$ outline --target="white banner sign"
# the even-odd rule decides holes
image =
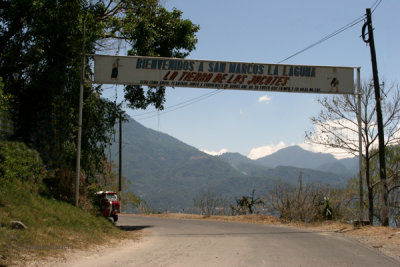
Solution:
[[[354,69],[349,67],[314,66],[251,63],[201,60],[154,57],[140,57],[94,55],[94,83],[105,84],[115,84],[178,87],[208,88],[242,90],[312,93],[354,94]]]

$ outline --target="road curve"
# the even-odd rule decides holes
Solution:
[[[65,265],[72,266],[186,266],[192,267],[202,266],[297,266],[400,266],[399,262],[380,253],[364,246],[355,241],[339,237],[328,232],[309,232],[286,227],[254,224],[221,222],[200,220],[185,220],[121,215],[119,224],[126,231],[143,229],[144,236],[140,241],[132,242],[119,248],[102,251],[69,261]]]

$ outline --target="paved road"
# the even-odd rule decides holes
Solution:
[[[119,225],[125,230],[143,229],[144,235],[141,241],[135,243],[117,250],[113,250],[79,260],[71,265],[82,266],[185,266],[191,267],[200,266],[293,266],[400,266],[400,262],[385,256],[354,241],[339,237],[327,232],[314,233],[277,226],[193,220],[179,220],[163,218],[153,218],[121,215]]]

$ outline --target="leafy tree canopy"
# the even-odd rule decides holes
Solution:
[[[89,54],[100,53],[119,42],[125,42],[130,46],[129,55],[176,57],[185,57],[194,49],[197,39],[195,35],[200,28],[189,20],[182,18],[182,12],[175,9],[169,12],[156,0],[98,0],[94,1],[74,0],[65,1],[49,0],[0,0],[0,71],[4,84],[4,93],[11,95],[11,111],[14,123],[14,139],[19,140],[38,150],[45,164],[51,169],[69,166],[73,169],[76,147],[78,103],[82,52]],[[101,171],[101,161],[104,157],[104,148],[110,141],[114,125],[121,111],[119,106],[105,99],[100,98],[101,88],[85,84],[82,143],[82,168],[87,175],[94,177],[95,172]],[[125,87],[125,97],[132,108],[144,108],[152,104],[162,110],[164,100],[165,88]],[[91,75],[88,67],[85,71],[86,76]],[[82,46],[85,27],[85,47]]]

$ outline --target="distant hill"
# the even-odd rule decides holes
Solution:
[[[270,159],[275,159],[269,162],[267,157],[262,160],[252,160],[237,153],[229,153],[219,156],[211,156],[166,134],[149,129],[130,118],[128,122],[123,123],[123,156],[122,173],[131,183],[130,190],[147,201],[156,210],[165,210],[178,211],[193,207],[193,200],[208,190],[226,198],[232,200],[236,197],[250,194],[252,189],[256,189],[258,194],[266,194],[276,182],[283,182],[296,183],[301,171],[304,182],[328,183],[334,186],[344,185],[348,176],[309,168],[314,165],[299,164],[291,167],[289,163],[304,161],[304,157],[312,157],[315,162],[318,157],[329,158],[324,155],[319,155],[293,147],[281,153],[271,155]],[[118,145],[117,140],[106,154],[110,154],[115,163],[118,163]],[[293,154],[297,151],[302,159],[296,161]],[[278,158],[289,159],[292,161],[279,161]],[[329,164],[332,162],[327,160],[319,163]],[[116,137],[118,137],[118,127],[116,127]]]
[[[305,150],[298,146],[291,146],[282,149],[272,154],[262,158],[257,159],[256,162],[265,166],[271,167],[284,166],[291,166],[295,167],[313,169],[317,169],[320,165],[325,164],[332,162],[336,160],[331,154],[315,153]]]
[[[270,168],[263,166],[255,161],[248,158],[238,153],[225,153],[217,157],[220,159],[228,163],[237,170],[241,172],[243,174],[247,176],[260,176],[264,175],[265,172],[270,169]]]
[[[358,170],[358,158],[356,157],[349,159],[344,159],[340,160],[336,159],[333,155],[324,153],[316,153],[305,150],[298,146],[291,146],[282,149],[273,154],[267,156],[256,160],[257,163],[267,167],[273,168],[279,166],[290,166],[300,168],[304,168],[317,170],[321,171],[330,172],[342,175],[354,175]]]
[[[183,203],[192,205],[197,191],[201,191],[207,185],[213,185],[218,181],[227,177],[243,177],[243,175],[232,167],[227,163],[222,161],[180,141],[166,134],[146,128],[134,120],[129,118],[129,122],[123,123],[123,156],[122,173],[124,177],[131,181],[131,188],[133,192],[150,202],[153,207],[176,209],[180,209]],[[112,157],[115,162],[118,162],[118,145],[114,144],[111,151]]]

